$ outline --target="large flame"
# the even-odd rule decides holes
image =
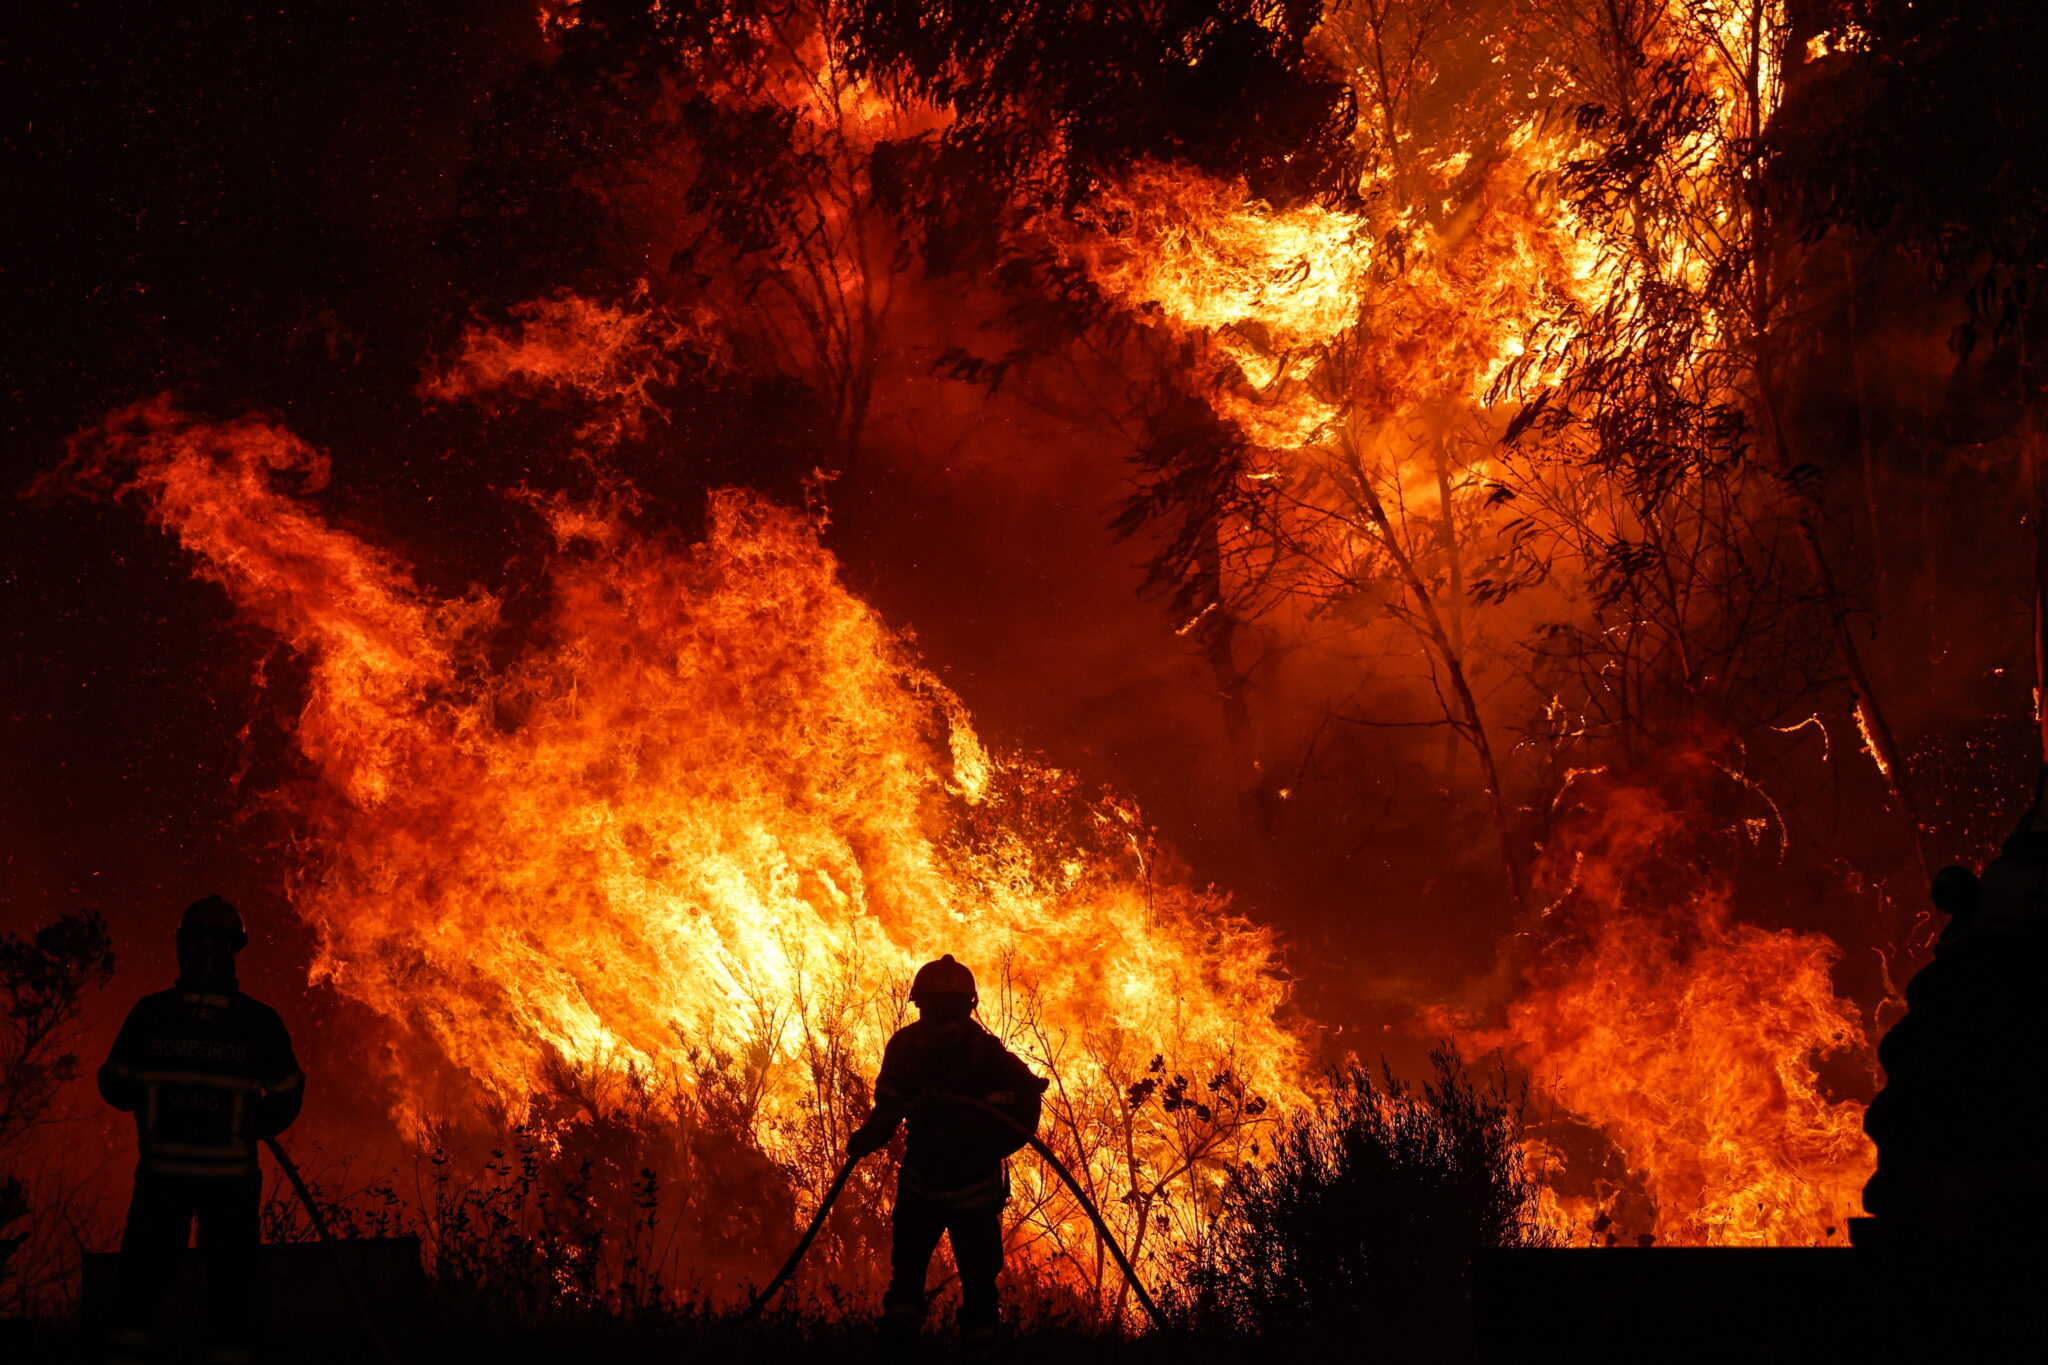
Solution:
[[[1815,1059],[1868,1047],[1855,1006],[1837,995],[1829,975],[1840,950],[1824,936],[1738,923],[1726,879],[1694,871],[1705,799],[1695,787],[1682,804],[1649,784],[1595,773],[1579,779],[1581,811],[1558,836],[1551,873],[1566,883],[1556,912],[1569,923],[1556,947],[1529,972],[1529,989],[1509,1007],[1505,1027],[1470,1040],[1475,1049],[1506,1048],[1555,1104],[1599,1124],[1654,1204],[1653,1236],[1666,1243],[1725,1245],[1841,1244],[1875,1163],[1859,1104],[1823,1095]],[[1608,1197],[1565,1203],[1581,1224],[1613,1208]],[[1672,766],[1712,772],[1699,755],[1684,755]]]
[[[1048,232],[1058,249],[1139,322],[1168,331],[1200,359],[1189,384],[1255,448],[1251,476],[1280,491],[1263,504],[1272,542],[1298,555],[1330,601],[1342,601],[1394,567],[1461,610],[1458,556],[1496,573],[1531,526],[1525,505],[1497,496],[1503,463],[1491,450],[1516,408],[1552,385],[1588,331],[1623,326],[1648,294],[1705,296],[1715,256],[1740,232],[1747,208],[1731,156],[1754,140],[1780,101],[1784,7],[1774,0],[1651,5],[1584,24],[1621,23],[1648,65],[1610,73],[1542,60],[1508,70],[1508,28],[1491,36],[1494,108],[1454,122],[1453,145],[1432,146],[1361,116],[1362,161],[1358,210],[1259,202],[1244,187],[1180,167],[1141,165]],[[1836,946],[1820,935],[1771,932],[1735,920],[1724,888],[1707,879],[1675,898],[1627,895],[1628,873],[1679,820],[1674,811],[1617,788],[1614,826],[1581,873],[1580,914],[1494,1034],[1553,1101],[1600,1127],[1655,1202],[1655,1235],[1668,1242],[1809,1243],[1840,1235],[1870,1166],[1856,1104],[1823,1100],[1814,1079],[1813,1056],[1866,1045],[1858,1019],[1827,981]],[[1656,64],[1679,70],[1704,113],[1640,170],[1654,185],[1616,225],[1584,216],[1558,188],[1627,102],[1602,82],[1637,83]],[[1320,44],[1333,64],[1364,59],[1349,33],[1401,22],[1390,11],[1332,7]],[[1587,514],[1596,537],[1641,538],[1624,498]],[[1702,303],[1696,349],[1723,345],[1727,320]],[[1362,109],[1373,109],[1385,71],[1354,71]],[[1267,556],[1222,561],[1248,581],[1275,572]],[[1507,84],[1547,87],[1552,108],[1535,112]]]
[[[1196,387],[1257,446],[1281,453],[1328,441],[1339,424],[1366,425],[1448,400],[1482,406],[1505,366],[1557,341],[1555,316],[1597,306],[1615,274],[1540,179],[1542,153],[1556,154],[1562,143],[1524,126],[1483,168],[1443,167],[1441,191],[1460,181],[1461,211],[1449,221],[1404,223],[1400,261],[1387,264],[1366,216],[1310,204],[1281,209],[1251,197],[1241,183],[1224,183],[1189,169],[1146,165],[1100,193],[1053,240],[1106,294],[1210,353]],[[1516,398],[1551,372],[1549,364],[1523,364]]]
[[[240,606],[305,661],[307,689],[294,734],[314,780],[299,793],[313,854],[292,898],[319,936],[318,974],[390,1022],[396,1110],[419,1133],[467,1110],[545,1125],[576,1122],[651,1077],[689,1092],[737,1078],[751,1142],[791,1167],[842,1137],[917,962],[949,950],[984,972],[991,1022],[1056,1078],[1057,1131],[1131,1239],[1152,1254],[1186,1244],[1268,1097],[1299,1094],[1301,1049],[1273,1020],[1283,998],[1269,938],[1161,872],[1136,813],[1036,764],[989,754],[957,700],[841,581],[811,519],[744,493],[717,494],[700,544],[637,530],[627,493],[607,505],[538,502],[554,540],[547,619],[511,636],[490,596],[435,597],[400,560],[313,510],[325,458],[273,423],[196,421],[158,401],[119,415],[79,445],[74,471],[135,493]],[[1632,254],[1571,210],[1557,186],[1588,140],[1570,118],[1527,110],[1403,168],[1362,167],[1359,203],[1272,205],[1229,178],[1145,162],[1041,232],[1112,301],[1189,348],[1194,389],[1256,449],[1252,476],[1287,491],[1287,534],[1363,582],[1388,537],[1347,514],[1335,450],[1403,522],[1478,562],[1523,514],[1500,499],[1495,441],[1519,404],[1555,381],[1582,326],[1626,312],[1645,289],[1702,290],[1712,250],[1738,214],[1721,163],[1777,106],[1776,0],[1676,5],[1639,6],[1647,56],[1687,66],[1716,111],[1658,169],[1686,221],[1639,221],[1657,249]],[[1549,921],[1538,966],[1494,1033],[1545,1093],[1604,1132],[1655,1204],[1655,1234],[1671,1242],[1817,1242],[1841,1228],[1870,1162],[1853,1106],[1821,1095],[1812,1058],[1864,1042],[1858,1021],[1828,983],[1833,943],[1744,924],[1711,878],[1679,896],[1647,896],[1628,870],[1653,861],[1680,817],[1649,793],[1617,784],[1569,869],[1574,910]],[[729,309],[773,331],[783,314],[859,318],[859,327],[786,330],[816,375],[854,375],[892,287],[883,230],[859,210],[862,154],[885,135],[938,121],[844,77],[822,32],[805,31],[745,95],[799,112],[832,187],[788,241],[797,301]],[[560,295],[515,309],[511,330],[471,329],[421,391],[437,400],[576,389],[602,410],[586,442],[637,432],[682,355],[713,369],[733,362],[713,323]],[[1037,1256],[1099,1286],[1086,1229],[1058,1191],[1024,1176]],[[1202,1105],[1145,1108],[1132,1084],[1174,1070],[1214,1080]],[[1723,342],[1710,316],[1696,344]]]
[[[161,400],[118,414],[75,446],[73,473],[138,497],[248,616],[285,641],[309,670],[295,737],[314,778],[302,799],[315,854],[292,891],[295,908],[318,931],[316,974],[390,1021],[396,1110],[420,1132],[469,1110],[544,1126],[591,1118],[626,1087],[740,1082],[751,1141],[776,1161],[835,1147],[860,1114],[858,1077],[872,1075],[916,965],[948,950],[979,971],[989,1021],[1055,1081],[1056,1135],[1127,1223],[1159,1199],[1192,1207],[1213,1198],[1227,1158],[1264,1109],[1251,1096],[1293,1094],[1301,1064],[1297,1042],[1274,1022],[1283,997],[1268,938],[1158,871],[1136,813],[1115,802],[1083,800],[1059,773],[987,752],[958,701],[869,607],[845,589],[809,518],[742,492],[716,494],[700,544],[632,531],[622,510],[544,504],[556,541],[548,619],[508,652],[491,597],[434,598],[394,556],[324,521],[283,479],[318,485],[326,460],[273,423],[191,420]],[[1083,1272],[1091,1238],[1072,1206],[1035,1172],[1020,1172],[1039,1257]],[[1160,1065],[1216,1079],[1207,1132],[1126,1094]]]
[[[1616,912],[1596,925],[1583,953],[1557,969],[1537,973],[1531,989],[1509,1007],[1507,1027],[1489,1039],[1505,1046],[1558,1105],[1596,1121],[1643,1184],[1655,1210],[1652,1235],[1671,1244],[1776,1245],[1842,1244],[1875,1161],[1861,1127],[1862,1105],[1824,1097],[1815,1075],[1814,1058],[1867,1044],[1856,1010],[1835,994],[1828,974],[1840,950],[1827,938],[1736,923],[1723,896],[1707,891],[1697,901],[1666,914]]]

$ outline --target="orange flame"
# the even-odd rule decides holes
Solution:
[[[1300,1093],[1300,1046],[1273,1022],[1282,999],[1269,938],[1157,871],[1140,821],[1126,806],[1078,800],[1063,774],[987,751],[959,702],[843,584],[809,520],[739,492],[716,495],[700,545],[636,532],[623,507],[542,504],[555,541],[553,614],[509,664],[491,597],[434,598],[396,557],[323,521],[303,499],[323,481],[326,459],[275,425],[196,422],[159,401],[119,415],[79,446],[73,472],[137,494],[239,604],[308,663],[297,741],[316,777],[304,811],[317,855],[292,892],[320,939],[316,973],[390,1021],[397,1112],[419,1133],[468,1108],[544,1124],[572,1122],[653,1076],[691,1093],[736,1066],[744,1076],[752,1141],[777,1160],[835,1138],[849,1102],[816,1060],[827,1037],[852,1071],[872,1071],[915,963],[945,949],[992,973],[991,1022],[1057,1077],[1064,1137],[1136,1242],[1158,1189],[1179,1179],[1194,1207],[1213,1198],[1232,1147],[1227,1122],[1133,1113],[1124,1096],[1154,1055],[1282,1100]],[[1046,233],[1109,297],[1194,346],[1204,395],[1283,471],[1342,430],[1389,458],[1404,507],[1444,497],[1430,469],[1404,469],[1399,420],[1444,407],[1498,430],[1496,407],[1548,383],[1572,322],[1639,285],[1552,196],[1572,138],[1530,122],[1496,137],[1489,157],[1454,152],[1423,178],[1433,200],[1393,214],[1398,254],[1363,212],[1256,202],[1243,184],[1143,165]],[[1853,1105],[1821,1096],[1812,1058],[1864,1042],[1859,1022],[1827,981],[1831,942],[1737,923],[1719,885],[1659,902],[1614,870],[1653,860],[1679,816],[1648,793],[1616,786],[1599,856],[1575,863],[1575,935],[1549,953],[1489,1044],[1507,1048],[1562,1104],[1603,1128],[1655,1201],[1664,1241],[1811,1242],[1842,1226],[1870,1164]],[[719,355],[706,328],[564,294],[522,306],[507,330],[472,328],[420,391],[432,399],[574,390],[605,413],[585,438],[637,431],[681,350]],[[1662,6],[1661,55],[1699,54],[1700,81],[1768,117],[1781,81],[1774,64],[1742,69],[1745,24],[1783,25],[1781,4]],[[814,34],[801,41],[770,95],[859,146],[907,114],[839,72]],[[818,210],[831,250],[818,287],[843,300],[870,284],[851,190]],[[1045,1234],[1034,1253],[1084,1279],[1085,1230],[1061,1193],[1025,1174],[1025,1206]],[[1697,285],[1704,257],[1679,239],[1665,258],[1673,282]],[[1148,1251],[1169,1251],[1197,1234],[1176,1210]],[[1682,157],[1702,176],[1716,153],[1702,144]],[[1476,458],[1460,474],[1476,490],[1488,466]]]
[[[1359,512],[1359,487],[1418,526],[1452,522],[1475,562],[1498,549],[1526,511],[1482,495],[1501,475],[1492,447],[1514,406],[1556,382],[1574,341],[1651,290],[1705,290],[1712,256],[1744,210],[1726,175],[1730,151],[1753,138],[1780,101],[1784,5],[1773,0],[1644,7],[1627,20],[1645,56],[1685,71],[1711,111],[1659,165],[1660,189],[1683,222],[1635,220],[1657,247],[1608,240],[1556,192],[1568,164],[1596,149],[1590,129],[1567,115],[1597,97],[1539,61],[1531,81],[1551,91],[1500,99],[1491,129],[1459,125],[1464,147],[1403,146],[1402,166],[1361,166],[1362,211],[1259,203],[1244,188],[1183,168],[1142,165],[1046,232],[1059,250],[1134,318],[1186,342],[1199,361],[1192,386],[1264,456],[1254,478],[1283,481],[1272,538],[1333,571],[1332,601],[1356,590],[1389,536]],[[1655,1200],[1658,1237],[1682,1242],[1816,1242],[1844,1227],[1870,1163],[1855,1104],[1820,1097],[1811,1058],[1865,1043],[1859,1022],[1826,979],[1838,949],[1821,935],[1770,932],[1733,921],[1726,891],[1706,881],[1673,900],[1641,897],[1615,868],[1654,857],[1649,839],[1679,818],[1644,794],[1617,785],[1615,823],[1598,858],[1577,870],[1581,923],[1545,960],[1491,1042],[1507,1048],[1558,1101],[1603,1129]],[[1448,476],[1439,433],[1471,433]],[[1395,23],[1383,12],[1332,12],[1328,23]],[[1695,342],[1706,349],[1724,341],[1709,309]],[[1361,146],[1406,135],[1361,128]],[[1325,56],[1341,64],[1354,46],[1331,40]],[[1544,97],[1557,103],[1549,119],[1530,111]],[[1360,72],[1362,109],[1374,79]],[[1247,577],[1271,572],[1255,555]]]
[[[1697,837],[1698,805],[1676,805],[1644,785],[1600,777],[1590,812],[1559,840],[1569,852],[1570,937],[1530,971],[1527,991],[1509,1007],[1505,1027],[1470,1040],[1474,1049],[1504,1048],[1557,1104],[1595,1123],[1607,1134],[1656,1207],[1653,1234],[1667,1244],[1794,1245],[1842,1242],[1875,1162],[1857,1103],[1824,1098],[1814,1067],[1815,1058],[1869,1046],[1855,1007],[1835,994],[1829,973],[1840,952],[1826,937],[1736,922],[1727,886],[1704,878],[1688,895],[1670,896],[1669,866]],[[1576,1221],[1603,1210],[1592,1201],[1564,1201],[1564,1211]]]
[[[1477,171],[1446,163],[1442,177],[1462,181],[1462,210],[1447,224],[1408,223],[1400,260],[1384,262],[1365,216],[1309,204],[1283,210],[1251,198],[1242,183],[1225,183],[1187,169],[1145,164],[1092,198],[1074,224],[1050,229],[1054,244],[1108,296],[1210,352],[1214,378],[1197,386],[1257,446],[1284,452],[1326,441],[1340,424],[1357,427],[1445,401],[1483,407],[1507,364],[1522,362],[1515,397],[1525,397],[1555,368],[1556,317],[1595,306],[1617,274],[1540,184],[1544,156],[1562,156],[1563,143],[1525,126],[1510,139],[1503,154]]]
[[[849,593],[806,517],[742,492],[715,494],[701,544],[637,533],[606,509],[544,506],[557,539],[551,616],[510,663],[494,663],[496,603],[484,594],[437,600],[392,555],[324,522],[282,479],[318,486],[326,458],[267,421],[201,422],[159,400],[120,413],[74,444],[73,475],[139,498],[249,617],[282,638],[309,669],[295,738],[316,779],[303,810],[317,855],[292,886],[293,906],[318,932],[315,975],[389,1020],[397,1115],[421,1135],[466,1110],[543,1127],[603,1116],[608,1097],[657,1082],[689,1095],[736,1069],[750,1094],[749,1136],[773,1160],[835,1146],[858,1113],[856,1075],[872,1075],[916,964],[949,950],[980,971],[989,1023],[1054,1077],[1058,1138],[1106,1193],[1167,1186],[1196,1203],[1215,1195],[1226,1150],[1213,1131],[1191,1169],[1186,1115],[1132,1109],[1124,1095],[1151,1058],[1281,1100],[1296,1092],[1300,1047],[1273,1019],[1284,998],[1268,935],[1230,917],[1221,902],[1158,875],[1143,826],[1128,806],[1082,800],[1061,773],[987,751],[957,700],[871,608]],[[1078,1211],[1035,1171],[1019,1171],[1039,1259],[1075,1267],[1092,1240]],[[819,1074],[827,1042],[849,1074]],[[1171,1251],[1177,1235],[1155,1230],[1152,1250]],[[1143,1205],[1103,1198],[1118,1218]]]
[[[640,434],[649,415],[660,411],[653,389],[676,378],[681,356],[688,355],[701,370],[725,369],[730,362],[708,316],[681,321],[636,300],[633,306],[605,305],[569,291],[515,305],[507,327],[466,326],[452,355],[427,371],[417,388],[421,398],[447,403],[466,399],[529,398],[551,391],[574,393],[591,402],[596,414],[578,435],[586,441]]]

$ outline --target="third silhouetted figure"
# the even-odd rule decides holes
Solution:
[[[993,1349],[999,1315],[996,1282],[1003,1256],[1001,1215],[1009,1193],[1005,1159],[1027,1142],[1018,1130],[959,1098],[978,1101],[1008,1115],[1026,1134],[1035,1130],[1046,1084],[972,1017],[978,1000],[973,973],[948,955],[919,969],[910,992],[921,1018],[897,1032],[887,1046],[875,1090],[875,1110],[848,1141],[849,1156],[858,1157],[885,1146],[902,1122],[909,1128],[893,1214],[892,1278],[884,1300],[886,1325],[910,1336],[920,1331],[925,1313],[927,1269],[942,1234],[949,1237],[961,1286],[959,1321],[963,1345],[970,1355],[985,1355]]]
[[[1870,1219],[1858,1227],[1859,1236],[1881,1244],[2034,1245],[2040,1236],[2038,1211],[2048,1199],[2048,1085],[2040,1059],[2048,1052],[2048,1001],[2040,986],[2048,954],[2048,772],[2044,772],[2036,800],[1980,879],[1963,866],[1945,869],[1933,882],[1933,901],[1949,918],[1927,963],[1906,987],[1907,1012],[1887,1033],[1877,1049],[1886,1084],[1867,1109],[1864,1127],[1877,1146],[1878,1168],[1863,1192]]]
[[[234,958],[248,940],[239,912],[216,895],[188,907],[177,932],[179,975],[175,988],[143,998],[129,1015],[97,1080],[106,1102],[136,1115],[141,1157],[121,1245],[120,1292],[110,1362],[145,1360],[150,1331],[195,1223],[206,1270],[211,1344],[207,1360],[226,1364],[249,1359],[249,1305],[259,1231],[261,1180],[255,1144],[286,1129],[300,1111],[304,1080],[277,1012],[239,992]]]

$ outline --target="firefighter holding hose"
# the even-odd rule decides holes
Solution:
[[[884,1298],[884,1328],[899,1337],[913,1337],[923,1328],[928,1264],[942,1235],[949,1238],[961,1286],[959,1322],[963,1347],[972,1359],[993,1353],[999,1316],[996,1282],[1003,1260],[1001,1215],[1009,1194],[1006,1160],[1035,1131],[1046,1083],[972,1017],[978,1001],[973,973],[949,954],[917,971],[910,996],[921,1016],[890,1038],[876,1084],[874,1112],[848,1139],[848,1157],[855,1160],[888,1144],[901,1123],[908,1131],[892,1217],[892,1277]],[[978,1106],[999,1110],[1016,1124],[1014,1128]]]
[[[258,1243],[261,1179],[255,1145],[287,1128],[300,1111],[305,1081],[278,1013],[239,991],[234,959],[249,940],[238,910],[216,895],[186,909],[176,936],[179,976],[173,989],[145,997],[132,1009],[97,1080],[107,1103],[135,1114],[141,1155],[121,1244],[119,1296],[108,1361],[141,1363],[147,1356],[151,1329],[196,1220],[207,1282],[210,1344],[206,1360],[222,1365],[250,1360],[250,1298]]]

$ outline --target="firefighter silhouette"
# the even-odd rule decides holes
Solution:
[[[107,1103],[135,1114],[141,1155],[121,1244],[120,1285],[108,1361],[137,1363],[147,1357],[150,1334],[195,1222],[206,1275],[209,1333],[207,1360],[225,1365],[250,1359],[250,1296],[258,1243],[261,1181],[255,1144],[288,1128],[300,1110],[305,1082],[278,1013],[239,991],[235,955],[249,942],[239,911],[216,895],[195,903],[184,912],[176,937],[179,974],[175,988],[145,997],[131,1010],[97,1079]]]
[[[1980,878],[1962,866],[1946,868],[1933,880],[1932,899],[1948,918],[1929,961],[1906,986],[1907,1012],[1882,1039],[1878,1052],[1886,1082],[1865,1113],[1865,1129],[1878,1148],[1878,1166],[1863,1194],[1870,1220],[1857,1230],[1876,1243],[2017,1244],[2038,1238],[2038,1217],[2048,1200],[2048,1077],[2040,1063],[2048,1048],[2048,998],[2039,983],[2048,959],[2048,811],[2040,796]]]
[[[884,1327],[899,1336],[915,1336],[925,1317],[927,1267],[942,1235],[949,1238],[962,1289],[958,1319],[964,1348],[975,1357],[992,1352],[1000,1313],[996,1283],[1003,1257],[1001,1215],[1009,1193],[1005,1160],[1027,1140],[989,1113],[948,1099],[965,1096],[1005,1113],[1027,1133],[1035,1131],[1046,1084],[972,1017],[978,1000],[973,974],[949,954],[917,971],[910,994],[921,1016],[890,1038],[876,1084],[874,1111],[848,1141],[848,1155],[856,1158],[884,1147],[903,1123],[907,1134],[892,1218],[892,1277],[884,1298]]]

